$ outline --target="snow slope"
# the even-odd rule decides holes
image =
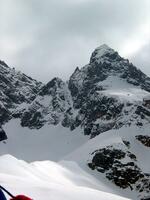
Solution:
[[[19,120],[13,119],[3,126],[4,130],[7,132],[8,140],[5,141],[0,143],[0,155],[6,154],[10,154],[13,155],[18,158],[21,159],[28,161],[45,160],[50,160],[57,161],[59,160],[66,155],[76,149],[88,140],[88,137],[87,137],[82,134],[81,133],[81,129],[77,129],[73,131],[71,131],[67,128],[65,128],[60,125],[55,126],[51,125],[46,125],[40,129],[31,129],[24,127],[26,128],[21,127],[20,122]]]
[[[20,126],[20,121],[15,119],[8,122],[4,127],[4,130],[8,133],[8,138],[5,142],[1,142],[0,149],[0,154],[11,154],[20,159],[28,161],[45,160],[51,160],[56,161],[60,164],[58,164],[48,161],[39,162],[35,162],[33,165],[39,170],[47,176],[51,172],[52,179],[61,180],[61,177],[57,178],[56,174],[59,174],[62,169],[62,167],[55,171],[58,165],[60,165],[70,172],[65,173],[66,177],[71,177],[72,181],[69,182],[76,182],[79,178],[78,186],[82,186],[86,179],[86,185],[90,188],[102,191],[118,194],[133,199],[137,199],[139,194],[135,191],[132,191],[128,188],[123,190],[119,188],[106,179],[105,175],[91,170],[87,165],[92,159],[92,153],[99,149],[106,147],[106,148],[111,145],[115,148],[125,151],[129,150],[138,157],[136,162],[142,171],[146,173],[150,173],[149,149],[138,141],[135,137],[137,135],[149,135],[149,124],[142,127],[137,127],[133,126],[129,127],[123,127],[117,130],[112,130],[101,134],[94,138],[89,140],[89,136],[82,135],[82,129],[76,129],[72,132],[67,128],[65,128],[60,125],[54,126],[50,125],[46,125],[42,128],[38,130],[32,130],[28,128],[24,128]],[[15,160],[17,166],[13,166],[13,159],[11,159],[11,166],[6,173],[9,175],[9,172],[15,174],[16,176],[20,176],[20,169],[15,170],[15,168],[20,168],[20,161]],[[35,175],[33,175],[32,171],[29,175],[26,171],[27,170],[21,171],[21,176],[26,176],[28,174],[28,178],[25,180],[28,184],[28,179]],[[3,169],[5,172],[5,167],[2,166],[7,166],[7,159],[4,165],[0,163],[0,173],[3,173]],[[123,141],[130,141],[130,149],[127,149]],[[4,159],[6,157],[2,157],[3,162],[5,162]],[[20,186],[17,185],[16,187],[18,190]],[[62,179],[65,184],[66,180]],[[8,180],[8,187],[10,182]],[[12,187],[9,189],[13,189],[13,185]],[[27,189],[27,195],[28,193],[28,187]],[[49,164],[51,165],[49,168]]]
[[[104,90],[105,91],[101,91],[98,93],[102,94],[116,98],[123,102],[123,101],[133,103],[141,103],[145,97],[146,99],[147,95],[149,98],[149,92],[146,91],[141,89],[140,87],[129,84],[127,81],[116,76],[109,76],[107,79],[102,82],[98,83],[98,86],[102,86]]]
[[[59,164],[50,161],[36,162],[29,164],[23,161],[17,159],[9,155],[5,155],[0,157],[0,176],[1,184],[4,186],[15,195],[18,194],[25,194],[36,200],[75,200],[79,199],[94,200],[125,200],[125,198],[101,191],[96,189],[93,185],[97,184],[93,177],[85,173],[82,173],[81,169],[74,164],[75,163],[70,163],[71,171],[63,166]]]
[[[124,149],[125,145],[123,141],[130,141],[130,150],[135,154],[136,154],[138,162],[140,166],[146,173],[150,173],[150,168],[149,149],[138,141],[136,140],[135,136],[140,134],[145,135],[149,135],[150,137],[149,129],[149,125],[139,128],[134,126],[130,127],[124,127],[118,130],[111,130],[104,133],[102,133],[98,136],[94,138],[89,140],[84,144],[73,152],[72,152],[63,158],[63,160],[71,160],[76,162],[85,169],[86,169],[86,165],[88,160],[90,159],[91,153],[98,149],[111,145],[113,145],[116,147]]]
[[[136,138],[137,135],[145,135],[150,136],[149,129],[149,124],[148,124],[140,128],[135,126],[127,127],[122,127],[121,129],[115,130],[111,130],[101,134],[87,142],[73,152],[66,156],[65,156],[62,161],[60,161],[61,165],[64,161],[63,160],[71,160],[77,163],[84,170],[88,173],[92,175],[99,180],[103,181],[103,184],[107,184],[108,187],[113,189],[114,192],[118,192],[120,191],[121,193],[129,198],[134,199],[139,199],[145,196],[147,196],[147,192],[143,191],[141,194],[137,191],[133,189],[127,188],[123,190],[121,189],[117,186],[113,185],[110,181],[106,180],[105,174],[104,173],[100,173],[96,170],[92,171],[88,166],[88,162],[89,164],[93,158],[93,156],[99,149],[108,148],[108,150],[111,145],[113,149],[118,149],[123,151],[124,152],[129,152],[136,156],[134,163],[140,168],[143,173],[148,174],[150,173],[150,167],[149,147],[144,146],[141,142],[139,142]],[[132,162],[134,161],[127,156],[122,160],[122,163],[127,163]],[[124,141],[129,142],[129,143],[128,147],[124,142]],[[148,185],[148,181],[147,179],[147,183]]]

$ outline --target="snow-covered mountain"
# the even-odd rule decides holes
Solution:
[[[45,85],[9,67],[1,60],[0,67],[1,86],[0,105],[1,113],[0,122],[3,127],[0,132],[0,154],[11,154],[27,161],[44,160],[49,159],[63,164],[65,160],[74,162],[87,173],[95,177],[96,180],[104,183],[115,193],[134,199],[144,199],[149,198],[150,190],[150,170],[149,166],[150,136],[150,78],[147,76],[126,59],[122,58],[118,53],[106,45],[102,45],[94,50],[91,56],[89,64],[75,70],[67,82],[65,82],[59,78],[54,78]]]
[[[2,61],[0,61],[0,123],[2,124],[6,122],[13,117],[13,114],[15,111],[21,104],[28,103],[32,102],[35,97],[42,86],[42,83],[39,82],[31,78],[24,74],[19,71],[16,71],[15,68],[11,68],[6,64]]]
[[[65,127],[68,127],[72,130],[81,125],[85,135],[90,135],[93,137],[101,133],[111,129],[133,124],[140,126],[150,122],[148,119],[150,115],[149,109],[143,100],[149,98],[150,84],[150,78],[148,77],[125,59],[120,57],[117,52],[110,48],[106,45],[102,45],[93,52],[89,64],[79,69],[78,67],[74,72],[67,83],[58,78],[55,78],[41,88],[35,99],[30,104],[23,112],[17,111],[22,114],[21,121],[22,126],[26,126],[32,128],[40,128],[47,123],[56,125],[60,123]],[[18,116],[16,111],[14,116]]]
[[[92,137],[113,128],[117,129],[123,126],[134,124],[141,126],[147,122],[147,115],[150,116],[149,110],[144,105],[143,99],[149,96],[150,86],[150,78],[148,77],[134,66],[127,60],[120,57],[117,52],[110,48],[106,45],[102,45],[93,52],[89,64],[80,69],[76,69],[69,81],[69,88],[72,95],[75,108],[79,109],[78,114],[75,120],[75,126],[78,126],[80,123],[84,128],[84,134],[90,134]],[[141,114],[144,117],[141,120]]]
[[[32,103],[30,104],[22,115],[21,121],[21,125],[23,126],[27,126],[31,128],[41,128],[45,123],[57,125],[59,123],[64,120],[65,116],[71,112],[72,111],[69,110],[73,108],[72,103],[71,96],[66,83],[62,81],[62,80],[58,78],[55,78],[42,87],[38,94]]]

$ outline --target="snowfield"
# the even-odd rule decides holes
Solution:
[[[144,101],[142,100],[147,98],[145,97],[149,97],[149,92],[146,91],[141,89],[139,86],[135,86],[128,83],[124,80],[116,76],[109,76],[107,79],[102,82],[101,82],[97,85],[104,86],[102,87],[106,90],[98,92],[101,94],[102,94],[116,98],[123,102],[127,102],[138,103]]]
[[[20,120],[13,119],[8,122],[8,123],[4,125],[4,129],[7,133],[8,139],[3,143],[2,141],[0,144],[0,155],[6,154],[10,154],[20,159],[26,160],[26,161],[49,160],[57,161],[61,159],[68,154],[76,149],[87,141],[88,141],[88,137],[86,137],[82,134],[80,133],[82,129],[75,129],[77,130],[71,132],[68,128],[65,128],[60,125],[55,126],[51,125],[46,125],[40,129],[35,129],[23,128],[20,124]]]
[[[107,186],[107,181],[101,181],[92,175],[90,170],[87,170],[86,164],[91,148],[89,144],[93,141],[93,150],[94,148],[95,138],[90,141],[88,136],[81,135],[81,130],[76,130],[70,133],[69,129],[57,126],[46,125],[42,128],[38,130],[32,130],[28,128],[22,128],[20,124],[19,120],[10,120],[4,127],[4,129],[7,133],[9,139],[4,142],[1,142],[0,149],[0,176],[1,184],[10,190],[13,194],[20,194],[22,193],[28,195],[37,200],[45,200],[49,199],[56,200],[63,199],[67,200],[85,199],[89,200],[93,199],[96,200],[100,199],[103,200],[116,199],[120,200],[125,198],[119,197],[123,194],[119,191],[112,189],[111,185]],[[79,153],[77,156],[79,160],[76,159],[76,152],[79,148]],[[83,146],[87,146],[83,152],[82,150]],[[48,160],[46,161],[35,161],[37,160]],[[110,143],[113,141],[111,140],[106,142]],[[25,161],[31,162],[30,164]],[[116,138],[114,139],[117,143]],[[118,142],[120,142],[119,138]]]
[[[72,170],[71,171],[63,166],[59,164],[49,161],[34,162],[30,164],[26,163],[25,161],[19,160],[9,155],[5,155],[0,157],[0,176],[1,184],[14,194],[25,194],[29,196],[35,200],[75,200],[79,199],[94,200],[125,200],[125,198],[101,191],[95,188],[99,187],[93,177],[88,174],[82,172],[82,171],[77,165],[73,163],[69,163]],[[102,189],[104,190],[104,186],[102,185]]]
[[[120,196],[124,196],[132,199],[136,199],[137,195],[128,189],[121,190],[105,178],[104,175],[90,169],[87,164],[91,158],[91,153],[98,149],[111,145],[123,150],[127,148],[122,141],[124,140],[130,141],[131,147],[131,151],[136,154],[139,165],[144,172],[149,173],[149,153],[146,147],[136,140],[134,136],[141,134],[145,135],[148,134],[149,125],[139,128],[134,126],[132,127],[124,127],[118,130],[113,130],[105,132],[94,138],[89,140],[89,136],[84,136],[81,129],[70,132],[70,130],[59,125],[57,126],[46,125],[42,128],[38,130],[32,130],[28,128],[21,128],[19,120],[11,120],[4,126],[4,130],[7,131],[8,138],[5,142],[1,142],[0,149],[1,156],[0,158],[0,176],[1,184],[16,194],[25,193],[35,199],[52,199],[56,200],[61,199],[67,199],[71,200],[84,198],[85,199],[96,199],[94,200],[102,199],[123,199]],[[111,194],[121,195],[118,197],[114,196]],[[14,156],[6,155],[2,156],[4,154],[11,154]],[[46,161],[39,161],[41,160],[48,160]],[[31,162],[30,164],[25,161]]]

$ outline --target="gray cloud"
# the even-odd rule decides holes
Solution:
[[[148,44],[149,36],[145,38],[145,28],[142,28],[143,26],[149,29],[150,19],[149,9],[150,5],[150,0],[84,0],[46,0],[42,1],[38,0],[0,0],[1,5],[0,12],[1,13],[0,22],[1,27],[0,34],[0,57],[10,65],[36,78],[45,82],[49,81],[53,76],[58,76],[66,80],[73,71],[76,66],[82,66],[88,63],[92,51],[98,46],[104,43],[119,51],[124,56],[128,56],[144,71],[150,74],[150,70],[147,66],[150,58],[142,56],[148,51],[148,46],[146,49],[146,44]],[[130,50],[128,53],[128,45]]]
[[[149,77],[150,75],[150,40],[146,45],[141,48],[140,51],[137,52],[136,55],[135,55],[131,57],[131,61],[133,61],[137,67],[144,71]]]

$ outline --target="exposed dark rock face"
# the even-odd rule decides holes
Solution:
[[[150,200],[150,196],[148,196],[141,199],[142,200]]]
[[[106,45],[102,45],[93,52],[90,59],[90,63],[82,68],[81,69],[77,68],[70,78],[68,86],[72,96],[74,108],[78,109],[78,113],[76,117],[74,122],[73,129],[80,125],[83,127],[85,135],[90,135],[93,137],[101,133],[113,128],[117,129],[125,125],[129,125],[134,124],[140,127],[143,126],[142,119],[146,119],[149,118],[149,110],[143,104],[143,102],[137,104],[135,103],[121,101],[114,96],[109,95],[109,91],[107,94],[107,86],[105,82],[108,82],[109,77],[114,77],[114,82],[116,77],[120,79],[121,81],[125,81],[133,86],[137,86],[147,91],[150,91],[150,78],[148,77],[134,66],[127,60],[119,56],[119,54],[110,48]],[[126,121],[125,116],[128,116],[131,115]]]
[[[147,147],[150,147],[150,136],[146,135],[137,135],[136,138],[137,140],[141,142],[141,143]]]
[[[45,85],[10,67],[2,61],[0,61],[0,126],[13,118],[20,118],[22,126],[28,127],[32,129],[38,129],[47,124],[55,125],[59,124],[72,130],[80,127],[85,135],[88,135],[92,138],[106,131],[123,127],[134,127],[141,129],[150,123],[150,78],[147,76],[126,59],[122,58],[118,53],[106,45],[103,45],[94,50],[91,56],[89,64],[79,69],[78,66],[67,82],[67,83],[58,78],[54,78]],[[132,145],[132,141],[128,141],[126,137],[122,141],[123,148],[119,148],[114,145],[105,147],[95,151],[91,154],[92,158],[88,165],[92,170],[96,170],[101,173],[109,180],[119,187],[137,191],[144,200],[149,199],[148,195],[150,192],[150,174],[144,173],[138,164],[138,157],[130,151]],[[150,137],[147,135],[137,135],[135,138],[147,147],[150,147]],[[0,141],[7,139],[6,133],[0,128]]]
[[[64,127],[68,127],[72,130],[79,126],[82,128],[85,135],[89,135],[93,138],[103,132],[113,129],[118,129],[125,126],[135,125],[141,127],[150,119],[150,109],[142,102],[132,102],[129,100],[122,100],[117,96],[113,95],[110,91],[113,87],[113,82],[118,81],[117,84],[121,84],[125,82],[131,84],[124,89],[130,86],[133,87],[138,86],[138,88],[144,89],[145,92],[150,90],[150,78],[148,77],[125,59],[121,57],[118,53],[106,45],[103,45],[96,49],[95,49],[91,56],[89,64],[80,69],[77,67],[67,83],[58,78],[54,78],[45,85],[29,77],[22,73],[10,68],[2,61],[0,61],[0,101],[2,102],[0,105],[0,124],[4,123],[13,117],[16,118],[21,118],[21,125],[31,128],[40,128],[47,123],[56,125],[56,124],[61,123]]]
[[[98,150],[92,153],[92,158],[91,162],[88,163],[88,165],[92,170],[96,170],[101,173],[104,173],[107,179],[113,182],[115,185],[120,187],[124,189],[128,187],[131,191],[132,190],[138,191],[140,195],[144,192],[144,193],[149,194],[150,190],[150,174],[143,173],[143,172],[137,164],[136,161],[136,156],[129,151],[127,150],[117,149],[112,146],[108,146],[106,147]]]
[[[0,62],[1,71],[0,76],[0,84],[1,90],[0,95],[0,99],[2,103],[0,106],[0,120],[1,124],[4,123],[13,117],[16,118],[21,118],[21,125],[31,128],[40,128],[47,123],[56,125],[56,124],[61,123],[64,127],[68,127],[72,130],[79,126],[81,126],[85,135],[89,135],[93,138],[103,132],[113,129],[118,129],[124,126],[136,125],[140,127],[147,121],[150,116],[150,110],[142,101],[137,103],[128,101],[122,101],[116,96],[112,95],[108,92],[113,86],[113,81],[117,80],[122,82],[124,81],[132,86],[138,85],[138,87],[149,91],[150,79],[127,60],[119,56],[117,52],[110,48],[106,45],[102,45],[93,52],[88,65],[85,66],[80,69],[77,67],[67,83],[58,78],[53,79],[45,85],[43,85],[35,80],[15,70],[8,67],[4,62]],[[108,83],[110,77],[113,77],[112,82]]]
[[[94,153],[94,156],[92,160],[92,163],[89,163],[89,166],[91,166],[93,170],[94,169],[96,168],[99,171],[101,171],[101,168],[104,173],[106,171],[113,167],[114,161],[116,164],[116,161],[121,159],[125,157],[125,153],[121,150],[115,149],[112,150],[108,148],[104,148],[99,150],[98,150],[92,153],[92,156]]]
[[[56,125],[62,121],[62,125],[67,127],[69,126],[71,122],[71,118],[68,117],[72,115],[71,114],[69,110],[71,108],[70,95],[66,83],[62,81],[62,80],[58,78],[54,78],[54,79],[41,88],[41,89],[38,95],[35,99],[29,106],[27,110],[23,113],[21,123],[22,126],[27,126],[31,128],[40,128],[46,123]]]
[[[124,189],[125,188],[129,187],[132,191],[133,189],[134,184],[142,178],[144,177],[141,170],[136,166],[134,162],[129,162],[125,164],[119,163],[118,163],[113,167],[111,172],[108,172],[105,177],[112,181],[118,186]],[[132,185],[133,183],[133,187]]]
[[[137,114],[141,116],[141,118],[145,118],[145,116],[146,116],[150,117],[150,110],[143,106],[138,106],[135,112]]]
[[[147,197],[150,193],[150,174],[144,174],[143,178],[141,178],[141,179],[136,185],[136,190],[140,191],[138,192],[140,193],[144,192],[148,194],[146,195]]]
[[[0,141],[6,140],[7,138],[7,136],[5,132],[1,127],[0,130]]]
[[[84,129],[85,136],[86,135],[91,135],[91,137],[95,137],[95,136],[100,134],[101,133],[111,129],[114,127],[115,123],[114,119],[115,119],[120,116],[121,110],[122,112],[123,105],[115,99],[113,98],[101,95],[95,92],[94,94],[89,93],[86,104],[85,102],[79,111],[77,116],[75,120],[75,127],[76,125],[78,126],[81,124]],[[99,121],[97,120],[101,120],[101,124]]]
[[[75,129],[73,128],[74,122],[74,111],[71,107],[65,111],[62,122],[61,121],[62,126],[70,128],[71,130]]]
[[[126,140],[123,140],[123,142],[129,149],[130,147],[130,142]]]
[[[75,108],[80,108],[87,98],[87,94],[89,94],[95,85],[96,83],[104,81],[108,76],[113,75],[115,75],[121,78],[126,80],[129,83],[134,85],[139,86],[143,89],[150,92],[150,78],[148,77],[142,72],[134,66],[127,60],[119,56],[119,54],[112,49],[110,48],[106,45],[102,45],[102,46],[98,48],[93,52],[91,57],[90,59],[90,63],[82,68],[81,69],[77,68],[70,78],[69,83],[69,88],[73,97],[74,101],[74,104]],[[103,90],[103,87],[100,87],[101,90]]]
[[[33,79],[18,71],[17,71],[13,68],[9,68],[7,64],[2,61],[0,61],[0,103],[1,101],[0,108],[0,124],[2,124],[12,118],[12,115],[15,110],[20,104],[25,103],[30,103],[36,96],[38,92],[42,85],[43,84]]]

